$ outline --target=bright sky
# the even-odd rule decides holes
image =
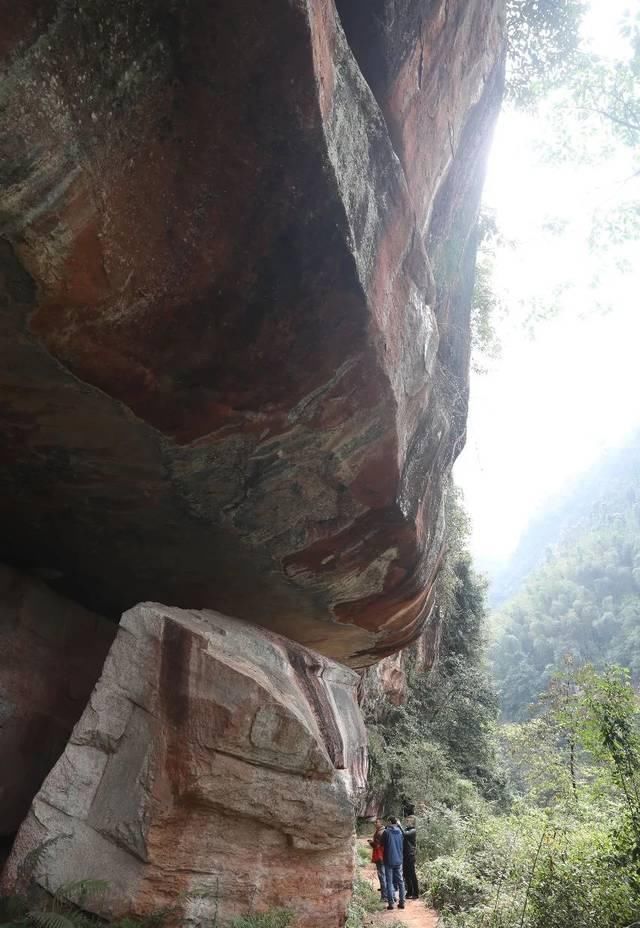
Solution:
[[[467,444],[454,473],[464,492],[473,523],[472,550],[481,569],[496,565],[508,557],[527,523],[548,498],[556,494],[592,464],[605,448],[621,443],[640,423],[640,241],[629,242],[608,255],[590,252],[587,241],[594,209],[603,210],[640,194],[640,180],[633,179],[632,153],[618,148],[603,162],[587,165],[552,163],[544,158],[544,140],[549,129],[544,117],[504,112],[497,130],[484,201],[493,210],[505,239],[514,243],[498,247],[494,284],[509,312],[499,326],[504,353],[486,374],[473,376]],[[618,0],[593,0],[586,34],[599,53],[619,53],[621,48],[616,23],[627,4]],[[556,300],[561,309],[553,319],[536,323],[533,339],[524,322],[536,300],[548,303],[559,287],[565,288]],[[553,235],[547,228],[549,220],[562,221],[562,233]],[[615,259],[626,258],[626,268],[620,270]],[[589,286],[596,271],[600,284]]]

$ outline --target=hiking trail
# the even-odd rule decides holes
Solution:
[[[436,911],[426,906],[421,900],[406,900],[406,909],[400,910],[396,907],[391,911],[385,909],[368,915],[366,923],[368,926],[397,925],[405,925],[414,928],[438,928],[439,918]],[[363,866],[359,866],[359,872],[362,877],[367,880],[377,892],[379,888],[379,884],[375,865],[369,861]],[[369,849],[366,838],[361,838],[357,840],[359,846]]]

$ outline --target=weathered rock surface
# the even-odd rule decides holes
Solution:
[[[407,673],[409,661],[413,661],[416,670],[423,672],[434,669],[438,662],[440,642],[442,631],[442,616],[438,609],[433,609],[420,634],[411,646],[385,658],[366,671],[363,678],[365,690],[372,687],[374,691],[380,690],[393,705],[401,705],[405,702],[407,694]]]
[[[15,834],[43,780],[59,758],[101,672],[104,661],[116,631],[113,624],[53,593],[40,581],[0,565],[0,851],[5,839]]]
[[[215,897],[184,905],[215,908],[221,920],[250,910],[284,906],[295,909],[297,926],[332,928],[342,926],[351,886],[354,856],[354,808],[366,779],[366,736],[355,698],[358,675],[302,647],[215,612],[192,612],[143,603],[125,615],[99,681],[65,751],[35,799],[3,874],[3,889],[14,888],[19,863],[30,850],[52,836],[58,837],[42,866],[42,885],[52,890],[70,879],[97,878],[109,880],[109,891],[94,901],[99,914],[148,913],[176,900],[178,893],[206,887]]]
[[[0,391],[0,513],[8,557],[63,572],[61,587],[89,607],[114,617],[141,599],[217,609],[249,619],[354,666],[363,666],[413,640],[427,615],[442,542],[441,498],[450,467],[464,440],[475,224],[486,151],[501,92],[501,0],[338,1],[339,17],[331,0],[226,4],[153,0],[67,2],[63,0],[4,1],[0,53]]]
[[[376,676],[378,685],[389,701],[396,706],[403,704],[406,698],[407,686],[406,672],[407,648],[384,659],[370,669],[369,673]]]

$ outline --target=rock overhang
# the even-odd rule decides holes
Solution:
[[[375,41],[388,65],[381,78],[367,65],[347,6],[325,0],[220,10],[201,0],[184,5],[136,0],[123,8],[98,0],[81,8],[63,1],[31,5],[32,18],[15,13],[4,58],[2,144],[7,153],[0,200],[5,309],[2,321],[3,458],[2,503],[6,556],[61,571],[64,591],[114,618],[135,602],[149,598],[196,608],[210,607],[251,620],[358,667],[411,641],[428,614],[442,543],[442,494],[452,462],[463,441],[467,391],[469,280],[473,270],[473,229],[488,137],[498,106],[501,64],[500,3],[453,3],[446,18],[437,3],[416,20],[411,5]]]

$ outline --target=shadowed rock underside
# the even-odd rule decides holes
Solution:
[[[15,834],[42,782],[63,751],[73,728],[81,715],[97,679],[116,632],[114,625],[80,606],[53,593],[37,578],[27,576],[0,564],[0,858],[5,844]]]

